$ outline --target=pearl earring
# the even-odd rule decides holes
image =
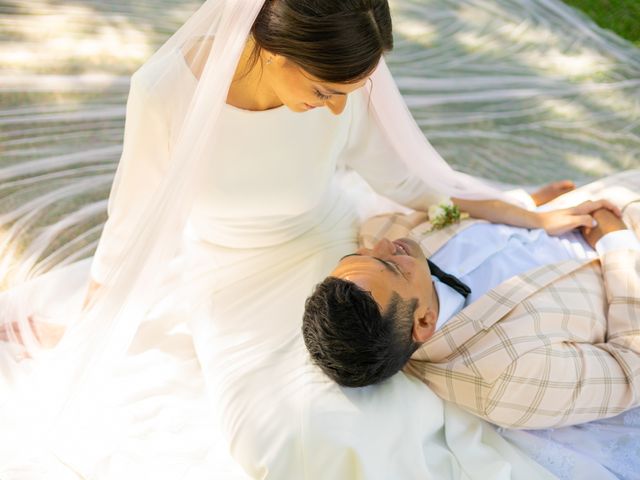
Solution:
[[[266,62],[267,65],[270,65],[272,62],[273,57],[270,57]]]

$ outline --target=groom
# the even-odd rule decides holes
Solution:
[[[370,246],[342,258],[330,276],[318,285],[306,304],[303,326],[304,339],[311,356],[327,375],[344,386],[364,386],[380,382],[402,369],[426,382],[437,394],[498,425],[514,428],[548,428],[579,423],[612,416],[640,404],[640,241],[618,216],[605,208],[592,213],[598,226],[553,238],[541,230],[528,230],[471,219],[433,233],[428,222],[415,226],[404,216],[376,217],[363,227],[363,236]],[[625,222],[635,228],[640,217],[640,171],[631,171],[594,183],[556,199],[551,206],[569,205],[586,198],[607,196],[622,209]],[[410,233],[419,243],[401,236]]]

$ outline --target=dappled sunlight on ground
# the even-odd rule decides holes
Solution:
[[[0,86],[0,93],[5,92],[90,92],[101,91],[112,88],[117,88],[125,91],[129,84],[129,75],[116,75],[105,73],[92,73],[73,75],[47,75],[24,73],[17,73],[3,76]],[[69,99],[64,102],[73,103],[73,99]]]
[[[48,195],[60,186],[58,178],[70,169],[78,172],[78,183],[88,176],[111,176],[121,151],[125,109],[130,76],[180,24],[184,22],[196,5],[178,0],[159,0],[142,4],[138,2],[83,0],[16,0],[2,3],[0,21],[0,207],[0,274],[0,290],[26,273],[22,267],[33,263],[19,254],[42,227],[76,211],[82,205],[106,198],[110,179],[90,194],[80,191],[54,203],[38,222],[28,224],[24,234],[13,232],[6,244],[8,229],[12,224],[7,215],[26,202]],[[84,237],[82,227],[67,239],[80,238],[73,248],[88,255],[98,233]],[[33,187],[18,189],[10,185],[24,183],[20,175],[36,178]],[[9,169],[16,164],[33,167],[18,175],[10,173]],[[97,222],[87,222],[87,228],[92,228]]]
[[[5,289],[15,282],[13,276],[14,272],[19,269],[22,259],[20,254],[16,250],[14,244],[10,243],[8,245],[8,234],[6,229],[0,227],[0,291]]]
[[[428,48],[436,38],[437,34],[436,28],[431,27],[427,22],[409,19],[403,19],[394,23],[394,29],[395,33],[400,35],[405,39],[410,40],[416,44],[421,45]]]
[[[571,119],[580,118],[588,113],[584,106],[566,99],[558,98],[543,98],[539,100],[541,105],[557,114],[561,117]]]
[[[115,15],[102,21],[92,8],[75,5],[58,5],[43,14],[35,2],[27,2],[21,6],[25,13],[14,16],[6,16],[2,23],[3,33],[11,39],[0,44],[0,67],[14,70],[46,72],[69,72],[88,71],[97,67],[114,67],[118,70],[131,69],[143,62],[152,52],[148,31],[136,25],[124,15]]]
[[[456,34],[457,40],[470,51],[491,55],[495,55],[506,49],[513,49],[519,52],[517,57],[520,62],[538,73],[568,78],[588,76],[592,77],[600,72],[608,70],[611,60],[600,54],[597,50],[589,48],[579,48],[575,50],[571,48],[571,39],[567,32],[550,30],[548,25],[536,24],[526,20],[505,25],[500,19],[513,17],[512,13],[506,11],[494,3],[489,11],[482,12],[469,3],[458,10],[459,17],[470,29]]]
[[[465,1],[447,0],[394,0],[393,5],[395,31],[399,39],[396,50],[388,56],[388,63],[418,123],[441,155],[457,168],[469,173],[514,184],[538,184],[560,178],[570,178],[580,183],[622,169],[640,167],[640,50],[607,32],[603,33],[560,1],[532,0],[525,4],[516,0]]]
[[[566,154],[565,159],[568,163],[588,176],[605,176],[615,173],[615,170],[608,164],[599,157],[595,156],[590,156],[586,154]]]

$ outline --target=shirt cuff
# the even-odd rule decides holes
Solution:
[[[617,250],[633,250],[640,251],[640,241],[631,230],[625,229],[612,232],[605,235],[595,244],[595,248],[599,255],[601,256],[609,252]]]

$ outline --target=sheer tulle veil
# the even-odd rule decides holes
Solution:
[[[220,113],[253,22],[263,6],[264,0],[208,0],[148,61],[147,67],[170,55],[202,45],[195,58],[206,58],[204,70],[184,115],[173,123],[175,134],[168,171],[145,205],[131,206],[130,214],[136,223],[135,234],[123,240],[123,256],[107,274],[106,288],[102,290],[91,307],[81,312],[65,312],[73,320],[63,322],[71,325],[58,345],[50,350],[39,348],[35,336],[29,332],[29,299],[20,287],[8,292],[9,300],[2,303],[4,321],[21,321],[20,330],[28,351],[2,352],[4,365],[11,365],[11,387],[2,401],[0,425],[12,435],[2,435],[7,445],[54,437],[58,428],[69,430],[71,423],[81,423],[82,411],[90,407],[92,396],[99,395],[101,380],[125,353],[147,311],[158,300],[155,288],[162,268],[175,256],[193,199],[193,185],[205,165],[216,161],[215,140]],[[470,198],[508,198],[475,178],[452,170],[431,146],[413,119],[383,59],[366,87],[371,97],[370,105],[377,121],[402,160],[435,191],[443,195]],[[118,185],[128,165],[120,164],[112,192],[112,200],[118,196]],[[205,51],[203,39],[210,40]],[[157,80],[161,81],[164,75],[160,70]]]

